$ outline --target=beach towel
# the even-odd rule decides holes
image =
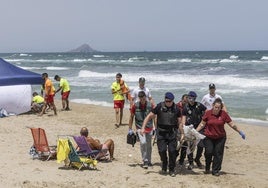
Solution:
[[[70,152],[69,144],[68,143],[68,139],[59,139],[57,145],[57,163],[61,163],[61,162],[66,160],[67,158],[68,160],[68,156]]]

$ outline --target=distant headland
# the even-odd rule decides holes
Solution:
[[[87,44],[84,44],[76,48],[69,51],[67,52],[76,53],[87,53],[98,52],[98,51],[92,48]]]

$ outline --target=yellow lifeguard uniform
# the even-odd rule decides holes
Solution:
[[[44,98],[42,97],[43,96],[37,95],[33,97],[32,101],[38,104],[44,103]]]
[[[66,92],[71,90],[70,89],[69,83],[66,79],[62,78],[60,80],[60,87],[62,87],[62,92]]]
[[[122,90],[120,84],[120,82],[119,84],[116,80],[114,83],[113,81],[111,88],[115,93],[113,93],[113,100],[125,100],[124,96],[122,92]],[[126,87],[127,87],[126,83],[125,86]]]

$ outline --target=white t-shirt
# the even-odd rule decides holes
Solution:
[[[149,101],[149,97],[150,99],[152,97],[149,89],[145,87],[142,89],[139,87],[134,89],[133,90],[131,93],[131,97],[132,97],[134,102],[138,102],[139,101],[138,98],[138,94],[140,91],[144,91],[146,96],[146,100]]]
[[[201,102],[205,107],[206,105],[207,110],[208,110],[212,109],[212,105],[216,98],[220,98],[222,101],[222,97],[220,95],[216,94],[214,95],[216,96],[211,96],[209,93],[205,95],[204,96],[201,101]]]

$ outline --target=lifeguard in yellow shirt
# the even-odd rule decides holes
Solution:
[[[122,75],[121,73],[117,73],[116,76],[116,81],[113,82],[111,86],[111,88],[113,96],[114,106],[116,118],[116,121],[115,126],[118,127],[122,124],[123,112],[124,105],[125,99],[124,95],[130,92],[129,91],[127,84],[125,82],[121,83]]]
[[[70,88],[69,82],[65,79],[60,77],[61,76],[55,75],[54,80],[55,78],[55,80],[60,82],[59,87],[55,92],[55,94],[60,91],[61,91],[62,99],[62,110],[68,111],[70,110],[69,106],[69,102]]]
[[[31,107],[34,112],[36,112],[40,113],[42,110],[42,108],[44,104],[44,98],[37,93],[38,92],[33,92],[32,96],[33,96],[31,104]]]

